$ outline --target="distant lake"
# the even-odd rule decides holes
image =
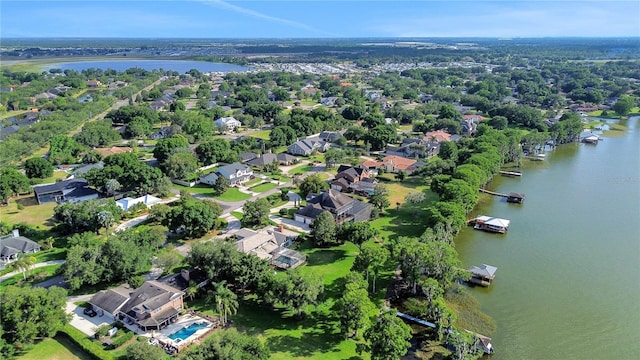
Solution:
[[[157,69],[176,71],[182,74],[194,69],[204,73],[213,72],[242,72],[250,70],[250,68],[238,65],[200,61],[178,60],[109,60],[107,61],[87,61],[69,62],[50,64],[43,68],[46,70],[56,68],[64,70],[74,70],[80,72],[89,68],[104,69],[102,70],[111,69],[121,72],[131,68],[141,68],[149,71]]]

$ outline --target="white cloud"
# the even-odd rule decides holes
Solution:
[[[200,0],[201,3],[232,11],[243,15],[268,21],[308,31],[317,34],[332,35],[324,31],[313,27],[303,23],[283,18],[269,15],[246,8],[231,4],[231,3],[220,0]]]

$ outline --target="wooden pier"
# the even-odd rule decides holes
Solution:
[[[494,352],[494,348],[490,342],[491,338],[485,336],[465,329],[464,331],[470,334],[474,337],[474,344],[477,349],[482,350],[485,354],[490,354]],[[412,321],[423,326],[427,327],[436,328],[436,324],[415,317],[401,312],[397,311],[396,315],[407,320]],[[452,334],[456,330],[450,329],[445,329],[445,332]]]
[[[508,171],[500,170],[499,173],[506,176],[512,176],[516,177],[522,176],[522,173],[518,171]]]
[[[503,197],[507,199],[507,202],[514,203],[522,204],[524,202],[525,196],[524,194],[512,192],[508,194],[501,193],[488,190],[480,188],[479,191],[483,193],[486,193],[491,195]]]

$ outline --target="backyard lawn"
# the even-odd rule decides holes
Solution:
[[[78,360],[76,359],[85,360],[93,359],[75,344],[69,340],[63,337],[58,336],[55,338],[48,338],[41,341],[35,345],[25,354],[16,358],[19,360]]]
[[[32,284],[39,283],[48,279],[54,276],[54,275],[62,265],[48,265],[30,270],[27,275],[27,279],[26,283]],[[4,288],[11,285],[23,284],[23,280],[24,278],[22,273],[20,273],[15,275],[10,278],[3,281],[0,285],[0,289]]]
[[[249,189],[250,191],[255,192],[261,193],[272,189],[278,186],[275,184],[270,182],[266,182],[268,183],[263,183],[252,187]]]
[[[0,218],[3,223],[13,224],[26,223],[36,226],[44,230],[48,230],[54,225],[51,219],[53,215],[53,209],[57,204],[54,202],[37,205],[37,202],[34,196],[30,195],[26,195],[11,199],[9,205],[0,207]],[[21,210],[18,209],[18,203],[25,207]]]

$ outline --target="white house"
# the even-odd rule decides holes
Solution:
[[[200,179],[200,183],[207,184],[213,186],[216,182],[219,176],[223,176],[228,180],[230,185],[232,186],[248,181],[253,175],[253,170],[247,165],[236,162],[231,164],[220,167],[217,171],[206,175]]]
[[[238,127],[242,126],[241,122],[236,119],[233,117],[223,117],[214,121],[214,125],[218,128],[222,128],[223,127],[230,131],[232,131],[237,127]]]
[[[117,206],[119,206],[123,211],[127,211],[135,205],[139,203],[144,203],[148,207],[149,207],[160,202],[161,199],[151,195],[146,195],[141,197],[135,198],[126,197],[116,201]]]

